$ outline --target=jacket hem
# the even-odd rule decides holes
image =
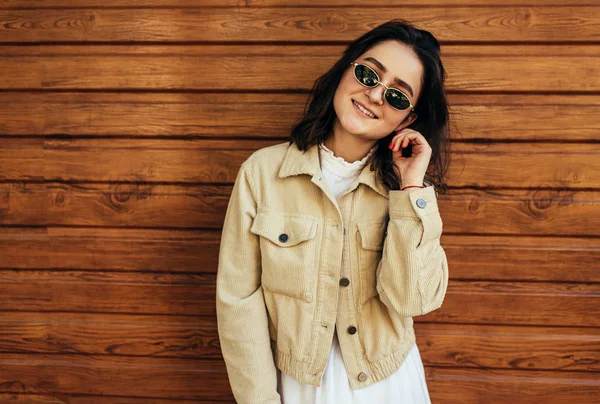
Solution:
[[[416,342],[414,331],[412,329],[405,335],[409,338],[402,344],[400,349],[374,362],[370,362],[365,357],[363,360],[367,367],[365,371],[368,376],[367,381],[361,382],[349,375],[349,381],[350,387],[354,390],[366,387],[388,378],[400,368]],[[322,378],[324,371],[315,374],[310,371],[311,363],[299,360],[295,358],[290,354],[279,351],[275,346],[275,361],[277,368],[298,381],[303,384],[309,384],[321,388]]]
[[[365,382],[361,382],[355,379],[350,378],[350,385],[352,389],[357,389],[366,387],[386,379],[396,372],[402,365],[416,342],[413,334],[413,338],[411,338],[401,345],[403,348],[375,362],[366,361],[370,372],[367,373],[369,377]]]
[[[279,349],[275,348],[275,361],[276,365],[280,370],[304,384],[310,384],[319,387],[321,383],[322,373],[312,374],[309,370],[311,364],[308,362],[302,361],[295,358],[290,354],[282,352]]]

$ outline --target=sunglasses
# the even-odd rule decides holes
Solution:
[[[385,88],[384,97],[388,104],[393,108],[400,111],[410,108],[414,112],[414,108],[411,103],[410,100],[406,94],[398,89],[389,87],[382,83],[377,73],[373,69],[366,65],[354,62],[350,64],[354,66],[354,76],[359,83],[364,86],[370,88],[374,88],[381,84]]]

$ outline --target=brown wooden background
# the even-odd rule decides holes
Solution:
[[[0,0],[0,403],[141,404],[233,403],[217,337],[214,298],[220,228],[238,166],[253,150],[283,141],[302,108],[311,83],[336,60],[347,43],[376,25],[394,17],[405,18],[433,32],[441,41],[456,132],[449,195],[439,197],[444,225],[443,243],[449,259],[451,278],[443,309],[416,319],[416,329],[433,403],[599,403],[600,385],[600,3],[596,0],[403,0],[203,0]]]

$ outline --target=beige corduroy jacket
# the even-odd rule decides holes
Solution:
[[[233,394],[239,404],[269,404],[282,403],[277,388],[276,366],[302,383],[320,386],[336,328],[351,389],[358,389],[387,378],[400,367],[415,342],[412,318],[436,310],[441,306],[447,289],[448,269],[446,255],[440,243],[442,223],[433,186],[388,191],[376,178],[368,163],[355,182],[336,200],[324,181],[319,161],[318,146],[314,146],[304,153],[287,142],[257,150],[243,163],[236,178],[223,226],[216,283],[216,309],[220,344]]]

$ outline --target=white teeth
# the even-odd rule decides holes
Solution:
[[[375,115],[365,109],[360,105],[354,101],[353,102],[359,109],[360,110],[368,116],[372,118],[375,118]]]

